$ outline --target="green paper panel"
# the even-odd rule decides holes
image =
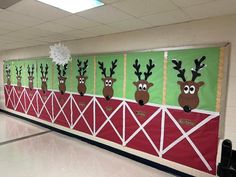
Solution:
[[[164,56],[164,52],[137,52],[133,53],[128,53],[127,56],[127,71],[126,94],[126,98],[130,99],[135,100],[134,95],[135,95],[136,87],[133,83],[133,82],[138,81],[138,77],[134,74],[135,70],[133,67],[133,63],[134,64],[136,59],[140,60],[139,61],[140,66],[141,64],[140,70],[142,73],[141,79],[144,79],[144,75],[143,73],[147,71],[146,66],[149,62],[149,59],[152,59],[154,64],[155,64],[155,68],[152,69],[152,74],[153,75],[149,76],[148,81],[149,83],[153,83],[153,86],[149,88],[149,92],[150,96],[149,103],[153,103],[160,104],[162,103],[163,87],[163,70]]]
[[[115,73],[112,77],[116,79],[116,83],[115,81],[113,85],[114,93],[114,97],[123,97],[123,89],[124,71],[124,55],[122,54],[113,54],[108,55],[100,55],[96,56],[96,95],[103,95],[102,92],[104,84],[102,80],[104,77],[101,73],[101,71],[99,68],[98,61],[103,62],[104,62],[104,66],[106,69],[107,76],[111,75],[110,74],[110,72],[111,62],[115,60],[115,59],[119,60],[117,62],[117,66],[114,71],[115,71]]]
[[[94,60],[94,56],[73,56],[72,59],[72,67],[70,69],[71,76],[70,79],[71,86],[68,89],[68,91],[74,92],[78,92],[77,88],[78,84],[78,79],[75,77],[78,76],[78,72],[77,59],[78,59],[83,62],[85,61],[88,60],[88,66],[86,70],[86,74],[85,75],[89,78],[86,81],[86,86],[87,90],[86,93],[89,94],[93,94],[94,92]],[[84,65],[82,62],[82,68]]]
[[[47,85],[48,89],[52,89],[52,61],[51,59],[46,57],[41,57],[43,58],[37,58],[37,71],[38,69],[37,82],[38,88],[41,89],[41,85],[42,83],[41,78],[42,76],[40,66],[42,63],[43,67],[43,71],[45,72],[46,63],[48,66],[48,71],[47,78],[48,76]]]
[[[204,62],[207,66],[203,68],[200,72],[201,72],[201,76],[196,78],[195,82],[203,81],[205,84],[200,88],[198,93],[200,102],[197,109],[209,110],[210,111],[215,111],[216,102],[217,88],[218,73],[218,69],[220,50],[219,48],[206,48],[202,49],[191,49],[185,50],[169,51],[168,54],[167,84],[167,88],[166,99],[167,105],[172,105],[179,106],[178,99],[180,92],[180,88],[176,81],[182,81],[177,75],[178,71],[173,69],[174,64],[170,61],[173,59],[182,60],[182,68],[185,68],[186,70],[185,74],[186,80],[191,80],[192,78],[191,68],[195,68],[194,60],[202,56],[207,56]]]

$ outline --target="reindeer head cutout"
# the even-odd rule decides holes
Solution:
[[[101,72],[104,77],[105,78],[102,78],[103,83],[104,81],[103,96],[104,96],[106,100],[110,100],[113,96],[114,92],[113,87],[113,85],[116,80],[117,79],[112,78],[112,75],[115,74],[114,70],[117,66],[117,59],[116,59],[111,63],[112,65],[110,69],[110,74],[108,77],[106,74],[106,68],[104,68],[104,63],[102,62],[98,62],[99,66],[99,68],[100,68],[102,72]]]
[[[7,85],[11,85],[11,81],[10,77],[11,77],[10,73],[11,73],[10,65],[6,65],[5,69],[6,73],[7,83]]]
[[[195,66],[196,67],[191,69],[192,75],[192,79],[188,81],[186,81],[185,74],[185,69],[181,69],[182,65],[182,61],[172,60],[172,63],[176,66],[172,67],[180,73],[176,75],[183,80],[177,82],[178,85],[179,83],[181,92],[178,98],[179,105],[182,107],[185,112],[190,112],[198,106],[199,102],[198,92],[201,86],[205,84],[204,83],[203,81],[197,82],[195,82],[196,78],[201,76],[201,74],[199,72],[200,70],[206,66],[206,65],[202,63],[206,58],[205,56],[200,57],[202,58],[196,59],[194,60]]]
[[[80,95],[83,96],[86,92],[86,85],[85,83],[88,77],[86,75],[85,77],[87,66],[88,68],[88,60],[87,60],[83,62],[84,66],[82,68],[82,62],[78,60],[77,59],[77,63],[79,75],[75,77],[78,79],[78,86],[77,88]]]
[[[59,92],[60,90],[61,94],[64,94],[66,90],[66,84],[65,84],[67,77],[65,77],[68,64],[66,64],[64,65],[62,71],[60,66],[61,65],[57,64],[58,75],[59,87]]]
[[[22,78],[21,74],[22,70],[22,66],[19,67],[15,66],[16,70],[16,74],[17,84],[18,89],[20,89],[22,85],[21,82],[21,78]]]
[[[31,68],[28,64],[27,70],[28,68],[28,76],[29,84],[28,82],[29,88],[31,91],[33,89],[33,85],[34,75],[33,77],[34,71],[34,65],[33,63]]]
[[[43,91],[43,93],[46,93],[47,89],[47,84],[48,76],[47,78],[48,70],[48,64],[46,64],[45,69],[45,73],[44,70],[42,63],[40,66],[41,74],[42,75],[41,78],[42,85],[41,83],[41,88]]]
[[[149,60],[149,64],[146,65],[147,71],[148,72],[144,72],[144,76],[145,76],[144,80],[141,79],[142,72],[140,72],[140,64],[138,63],[138,59],[136,59],[134,64],[133,65],[133,66],[136,71],[135,70],[135,75],[137,75],[138,79],[138,81],[133,83],[136,87],[137,89],[135,93],[135,99],[138,104],[142,106],[148,102],[149,100],[149,94],[148,90],[152,85],[153,87],[153,83],[150,83],[146,80],[148,80],[149,76],[153,75],[152,74],[151,70],[156,66],[153,64],[151,59]]]

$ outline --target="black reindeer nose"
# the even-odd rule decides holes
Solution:
[[[187,112],[191,112],[191,108],[189,106],[185,105],[183,108],[184,111]]]
[[[140,100],[138,101],[139,105],[143,106],[144,104],[143,100]]]
[[[81,92],[80,91],[80,96],[83,96],[85,94]]]
[[[105,97],[107,101],[110,100],[110,96],[107,96]]]

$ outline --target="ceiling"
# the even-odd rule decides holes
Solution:
[[[106,4],[103,6],[74,14],[71,14],[62,10],[52,7],[34,0],[22,0],[6,9],[0,9],[0,51],[3,50],[19,48],[40,45],[46,45],[55,42],[94,37],[109,34],[146,28],[184,22],[211,17],[236,13],[236,0],[101,0]]]

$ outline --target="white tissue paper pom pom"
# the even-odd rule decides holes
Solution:
[[[70,51],[67,47],[60,43],[56,44],[52,45],[54,46],[50,46],[50,59],[51,57],[56,64],[63,65],[63,66],[68,63],[71,59],[71,56]]]

